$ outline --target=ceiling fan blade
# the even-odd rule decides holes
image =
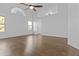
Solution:
[[[29,4],[21,3],[20,4],[27,6],[39,7],[44,7],[41,5],[34,5],[30,4],[29,6]]]
[[[34,7],[44,7],[41,5],[34,5]]]
[[[19,3],[26,6],[28,6],[30,5],[23,3]]]

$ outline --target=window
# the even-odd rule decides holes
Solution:
[[[32,30],[32,21],[28,21],[28,30]]]
[[[0,17],[0,32],[4,32],[5,30],[5,17],[1,16]]]

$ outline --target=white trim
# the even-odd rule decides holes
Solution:
[[[79,49],[79,47],[76,46],[68,42],[68,46],[69,45],[77,49]]]
[[[43,34],[41,35],[49,36],[53,36],[57,37],[68,38],[67,36],[62,36],[64,35],[60,36],[62,35],[51,35],[47,34]]]
[[[20,34],[22,35],[16,35],[10,36],[0,37],[0,39],[2,39],[14,37],[24,36],[28,34],[22,34],[24,35]]]

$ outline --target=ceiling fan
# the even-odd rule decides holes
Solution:
[[[42,5],[36,5],[32,4],[20,3],[21,4],[29,7],[24,10],[28,9],[32,9],[34,11],[38,11],[35,9],[43,7]]]

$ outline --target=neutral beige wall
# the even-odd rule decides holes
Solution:
[[[17,12],[16,14],[12,14],[11,11],[12,8],[17,7],[22,7],[20,5],[16,4],[9,4],[7,3],[8,4],[4,3],[1,4],[0,2],[0,15],[5,16],[5,20],[6,20],[5,24],[6,28],[5,27],[5,32],[1,32],[3,33],[0,32],[0,39],[1,38],[13,37],[22,35],[26,35],[27,33],[27,29],[26,24],[27,20],[25,20],[25,17],[21,14],[23,13]]]
[[[43,26],[42,24],[43,30],[43,32],[41,32],[45,35],[55,36],[59,37],[63,37],[67,38],[68,36],[68,10],[67,6],[68,8],[67,4],[63,4],[65,3],[62,4],[58,4],[58,13],[54,15],[47,17],[43,18],[43,24],[42,22]]]
[[[69,4],[68,9],[68,34],[69,40],[68,38],[68,43],[72,46],[79,49],[79,3],[72,3],[74,4]]]

